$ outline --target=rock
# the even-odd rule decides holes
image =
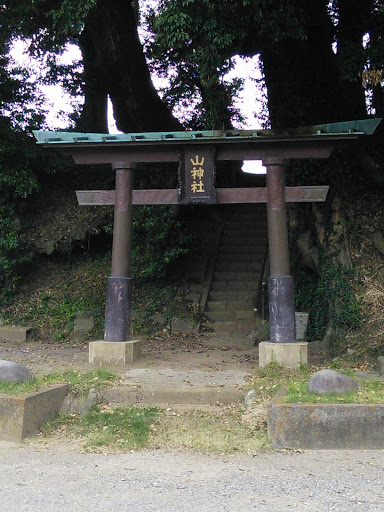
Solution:
[[[100,403],[104,400],[101,394],[97,389],[92,388],[89,392],[88,396],[76,396],[71,393],[68,393],[62,405],[60,410],[60,414],[79,414],[84,417],[90,410],[92,406],[96,403]]]
[[[173,317],[172,320],[171,327],[171,331],[173,334],[176,333],[192,333],[196,332],[196,324],[193,320],[189,319],[184,319],[176,317]]]
[[[253,389],[248,390],[246,394],[245,395],[245,405],[246,409],[248,409],[252,408],[257,401],[257,397],[256,390],[252,388]]]
[[[149,316],[149,320],[157,324],[164,325],[166,321],[166,316],[160,313],[154,313]]]
[[[307,387],[309,392],[313,392],[322,395],[330,393],[336,393],[340,394],[348,392],[358,391],[360,388],[359,384],[352,378],[333,370],[321,370],[313,375],[309,381]]]
[[[299,340],[305,340],[307,329],[308,322],[309,318],[309,313],[301,312],[295,312],[296,339]]]
[[[13,382],[27,382],[29,381],[34,382],[36,379],[32,371],[31,371],[22,365],[14,362],[4,360],[0,360],[0,381]]]
[[[74,337],[77,339],[81,339],[85,337],[85,335],[92,331],[94,327],[94,319],[91,315],[87,314],[82,314],[78,313],[75,318],[74,325]]]
[[[378,368],[379,376],[384,377],[384,356],[380,356],[378,359]]]
[[[270,326],[269,322],[264,321],[251,332],[247,337],[248,339],[252,340],[254,345],[258,344],[262,341],[268,341],[270,337]]]

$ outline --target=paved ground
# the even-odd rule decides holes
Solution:
[[[120,455],[79,454],[66,445],[58,444],[49,449],[0,443],[1,454],[0,495],[1,510],[9,512],[33,512],[37,511],[86,512],[93,510],[159,512],[241,512],[258,511],[279,512],[295,510],[316,512],[331,511],[343,512],[370,511],[382,512],[384,508],[384,451],[323,451],[300,453],[268,453],[255,456],[205,456],[188,453],[168,453],[160,451],[139,452]]]
[[[72,444],[59,442],[46,444],[41,441],[31,444],[17,444],[0,442],[0,511],[14,512],[35,511],[87,512],[91,510],[129,511],[184,512],[312,511],[343,511],[384,511],[384,451],[352,451],[280,452],[261,453],[256,456],[205,456],[186,452],[170,453],[158,450],[115,455],[80,454]],[[145,343],[143,357],[132,369],[120,368],[125,388],[142,392],[151,383],[153,391],[166,386],[169,390],[180,387],[189,390],[201,387],[221,393],[225,389],[237,394],[240,386],[257,365],[257,349],[246,340],[228,340],[208,337],[160,340]],[[86,346],[28,344],[21,345],[0,344],[0,358],[21,362],[39,373],[74,368],[88,368]]]

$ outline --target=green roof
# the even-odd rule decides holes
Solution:
[[[168,141],[176,142],[191,141],[196,140],[217,142],[221,140],[250,140],[254,139],[279,137],[280,139],[286,137],[308,137],[312,136],[317,137],[335,135],[335,136],[346,135],[369,135],[373,133],[382,119],[368,119],[318,125],[281,131],[269,130],[222,130],[200,131],[154,132],[110,134],[85,133],[54,131],[35,131],[33,132],[39,144],[54,144],[83,143],[134,142],[141,143]]]

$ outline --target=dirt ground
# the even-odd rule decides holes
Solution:
[[[172,337],[154,338],[143,342],[142,358],[134,363],[130,368],[184,368],[188,370],[202,369],[208,370],[238,370],[245,373],[251,373],[258,364],[258,348],[249,339],[221,338],[214,335],[189,336],[181,335]],[[71,369],[90,369],[94,367],[88,363],[88,343],[76,344],[27,342],[23,343],[0,342],[0,358],[20,363],[32,370],[38,375]],[[123,372],[127,367],[115,367],[117,372]]]
[[[3,510],[11,511],[62,510],[66,512],[82,512],[86,510],[104,510],[127,511],[139,508],[144,511],[211,512],[285,511],[294,510],[352,512],[360,510],[378,512],[383,510],[384,497],[382,488],[384,459],[384,450],[360,451],[298,451],[284,450],[269,452],[261,451],[252,455],[204,455],[187,451],[149,450],[119,454],[80,454],[75,445],[61,439],[49,443],[42,439],[31,443],[0,442],[2,475],[0,483]],[[144,342],[142,358],[131,367],[118,367],[114,369],[126,380],[133,374],[136,379],[139,373],[163,376],[165,380],[182,372],[190,379],[204,375],[217,381],[227,375],[231,375],[231,383],[246,379],[258,367],[258,347],[246,339],[217,338],[211,335],[151,339]],[[27,342],[23,344],[0,343],[0,358],[20,362],[38,374],[71,369],[92,369],[88,362],[88,344],[74,345]]]

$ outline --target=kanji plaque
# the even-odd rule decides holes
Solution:
[[[211,146],[194,146],[193,148],[185,147],[181,155],[179,169],[179,181],[180,185],[179,192],[179,204],[191,204],[200,203],[215,204],[217,201],[215,183],[215,147]]]

